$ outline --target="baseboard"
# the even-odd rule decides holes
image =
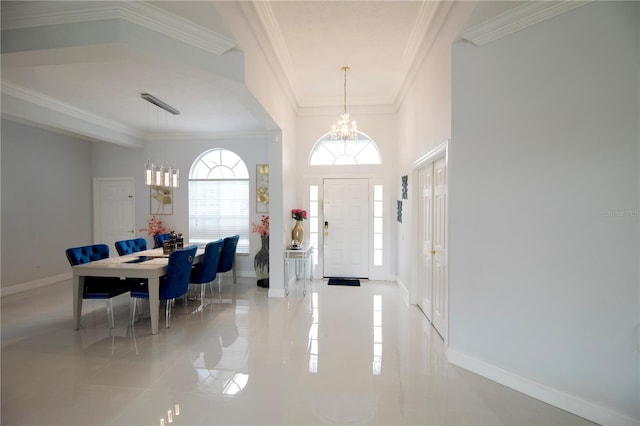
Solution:
[[[37,280],[26,282],[0,289],[0,297],[8,296],[11,295],[42,287],[49,285],[55,284],[60,282],[72,279],[72,272],[61,274],[44,278]]]
[[[450,363],[539,400],[591,421],[604,425],[615,425],[626,426],[639,424],[639,419],[635,419],[588,400],[550,387],[518,375],[485,362],[449,347],[447,351],[447,356]]]

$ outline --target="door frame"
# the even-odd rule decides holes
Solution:
[[[320,234],[323,234],[321,224],[325,222],[325,203],[326,199],[325,182],[328,180],[365,180],[367,183],[366,225],[367,244],[366,257],[366,266],[367,272],[366,277],[356,277],[362,279],[370,279],[373,253],[373,247],[372,236],[373,224],[370,218],[372,214],[373,202],[371,195],[372,190],[371,181],[368,177],[362,177],[354,176],[352,177],[339,178],[333,177],[323,177],[322,180],[321,203],[322,207],[320,209],[321,214],[319,217]],[[322,278],[330,278],[325,275],[326,260],[325,245],[325,236],[322,235]],[[318,243],[320,246],[320,241]]]
[[[412,165],[412,176],[413,182],[418,183],[418,171],[427,164],[444,157],[447,163],[447,175],[449,175],[449,146],[450,138],[446,140],[418,159]],[[418,266],[420,261],[421,245],[416,231],[411,236],[411,247],[413,247],[414,257],[411,274],[412,278],[412,284],[410,292],[410,304],[418,305],[418,279],[419,275]],[[420,219],[418,216],[418,203],[417,201],[412,204],[412,216],[415,224]],[[420,200],[418,184],[413,184],[411,191],[414,200]],[[447,315],[447,333],[444,337],[445,345],[448,345],[450,333],[449,315]],[[449,197],[447,197],[446,206],[446,221],[449,225],[451,214],[449,207]],[[447,287],[450,283],[449,276],[449,268],[447,268]],[[447,240],[449,240],[449,233],[450,227],[447,225]],[[446,255],[450,263],[450,259],[447,245],[447,251]],[[450,192],[450,183],[447,177],[448,187],[448,192]],[[447,297],[447,309],[449,309],[449,297]],[[447,288],[447,295],[451,292]]]
[[[373,188],[377,185],[382,185],[384,189],[383,198],[383,254],[382,265],[373,265],[373,245],[371,239],[369,247],[369,280],[395,281],[396,277],[394,270],[395,245],[396,233],[394,224],[395,220],[396,208],[393,193],[392,176],[385,173],[373,173],[370,168],[363,167],[364,171],[356,170],[351,175],[336,171],[329,167],[316,170],[311,174],[304,175],[301,179],[302,184],[298,195],[304,206],[309,206],[309,186],[314,185],[318,187],[319,216],[319,223],[323,222],[324,216],[322,209],[322,204],[324,200],[323,180],[331,178],[339,179],[362,178],[368,179],[370,195],[369,204],[369,239],[373,236]],[[314,279],[322,279],[322,272],[324,267],[323,232],[319,228],[318,243],[318,249],[314,251],[314,266],[313,271]],[[405,294],[406,300],[409,297]]]
[[[131,182],[132,194],[134,201],[132,209],[132,218],[134,226],[134,232],[135,230],[136,211],[135,184],[135,178],[131,177],[97,177],[93,179],[93,236],[94,244],[101,241],[102,237],[102,230],[100,213],[100,207],[102,202],[100,187],[102,182],[116,181]],[[135,237],[135,231],[133,237]]]

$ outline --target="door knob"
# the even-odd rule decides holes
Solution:
[[[431,250],[430,254],[431,252],[431,255],[435,255],[436,253],[436,251],[435,250]]]
[[[135,232],[133,229],[128,231],[128,232],[132,234],[136,233]]]

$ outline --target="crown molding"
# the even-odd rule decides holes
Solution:
[[[293,64],[288,50],[285,43],[279,26],[269,2],[254,2],[253,4],[256,14],[267,37],[284,73],[287,74],[287,71],[293,69]]]
[[[414,45],[410,47],[408,45],[403,56],[406,57],[407,62],[411,60],[407,65],[404,80],[393,103],[395,112],[399,111],[400,106],[411,88],[414,81],[424,61],[440,34],[448,16],[454,6],[454,2],[444,1],[446,2],[434,2],[431,4],[423,4],[420,13],[420,18],[413,31],[416,35],[411,37],[415,39]],[[408,56],[411,53],[412,57]]]
[[[397,111],[394,105],[389,103],[381,103],[376,104],[349,106],[349,112],[358,122],[358,116],[385,114],[395,114]],[[326,116],[332,116],[337,118],[342,111],[337,110],[335,106],[311,106],[307,107],[300,107],[297,115],[301,117]]]
[[[401,69],[405,70],[405,75],[413,64],[420,51],[423,42],[432,29],[432,22],[440,6],[440,2],[424,1],[422,3],[408,41],[402,56],[401,65]]]
[[[169,134],[149,133],[145,134],[145,141],[149,142],[172,141],[177,141],[184,142],[193,141],[230,140],[264,139],[268,139],[271,140],[273,132],[268,130],[259,129],[255,130],[232,131],[216,132],[202,132],[198,133],[194,132],[178,132]]]
[[[235,47],[235,42],[224,36],[143,1],[91,2],[52,2],[17,2],[2,6],[2,30],[15,29],[113,19],[122,19],[135,24],[154,31],[214,54],[221,55]]]
[[[524,4],[516,7],[485,22],[475,26],[463,32],[462,37],[468,41],[478,46],[486,44],[566,12],[589,3],[591,1],[575,0],[569,0],[558,2],[536,1],[528,1]]]
[[[249,27],[252,31],[255,41],[263,52],[266,63],[267,62],[293,110],[297,112],[299,108],[299,103],[290,84],[290,77],[286,70],[293,67],[284,65],[282,60],[291,65],[291,60],[288,51],[285,46],[279,27],[268,2],[239,2],[240,9],[244,17],[248,22]]]
[[[269,2],[265,1],[258,1],[256,2],[239,2],[241,10],[245,18],[249,22],[249,26],[252,30],[256,41],[264,53],[264,56],[285,94],[294,111],[298,112],[300,104],[291,86],[292,77],[288,71],[293,69],[291,58],[285,43],[280,29]]]
[[[42,127],[95,140],[101,140],[132,147],[141,147],[144,143],[133,130],[114,121],[108,120],[59,101],[55,99],[5,80],[2,84],[1,91],[3,95],[2,104],[2,115],[12,120],[30,124],[36,124]]]

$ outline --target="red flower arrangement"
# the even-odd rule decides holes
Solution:
[[[167,226],[163,224],[162,220],[156,217],[157,216],[152,216],[147,222],[147,228],[140,228],[139,231],[142,232],[147,232],[148,236],[153,236],[159,234],[164,234],[172,232],[172,229]]]
[[[255,233],[259,233],[262,236],[269,236],[269,216],[262,215],[262,216],[260,224],[252,224],[252,227],[251,232]]]
[[[291,212],[291,217],[297,221],[301,221],[307,218],[307,214],[306,210],[300,209],[292,209]]]

